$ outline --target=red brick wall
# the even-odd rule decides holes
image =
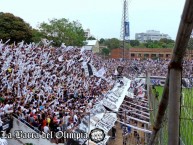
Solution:
[[[123,56],[123,49],[117,48],[118,49],[114,49],[111,51],[110,58],[119,59],[117,58],[122,58]],[[125,59],[126,58],[130,59],[129,58],[129,50],[125,49],[124,52]]]
[[[172,49],[168,48],[157,48],[153,49],[149,48],[130,48],[129,50],[127,49],[124,50],[125,52],[125,58],[129,59],[136,58],[142,58],[140,59],[147,58],[158,58],[158,57],[162,59],[169,58],[173,57],[172,56]],[[116,58],[122,58],[123,55],[123,49],[119,48],[115,49],[114,49],[111,51],[110,58],[118,59]],[[192,52],[188,50],[187,49],[187,53],[185,57],[187,59],[192,59],[193,57],[193,50]]]
[[[128,50],[129,49],[125,49],[125,58],[129,59],[136,58],[158,58],[158,57],[163,59],[167,58],[171,58],[172,56],[172,49],[168,48],[157,48],[153,49],[149,48],[131,48]],[[110,58],[116,58],[114,59],[121,58],[122,58],[123,54],[123,49],[117,48],[118,49],[114,49],[111,51]],[[185,57],[187,59],[192,59],[193,57],[193,50],[191,54],[191,51],[187,51],[187,53]]]

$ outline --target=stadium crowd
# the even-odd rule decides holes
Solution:
[[[96,102],[101,100],[105,95],[113,86],[115,81],[113,76],[116,75],[117,66],[124,66],[124,70],[123,75],[132,78],[140,75],[144,75],[147,70],[154,76],[166,76],[167,72],[167,66],[170,60],[126,60],[124,61],[112,59],[103,59],[99,56],[88,51],[84,51],[83,49],[72,47],[65,47],[57,48],[44,46],[40,47],[31,44],[27,45],[10,46],[8,45],[4,46],[0,45],[0,102],[1,100],[0,115],[14,112],[18,117],[21,120],[28,123],[38,130],[46,132],[53,131],[55,132],[59,130],[71,130],[75,128],[79,125],[81,118],[83,118],[86,112],[88,112]],[[185,77],[190,77],[192,74],[192,68],[186,67],[183,73]],[[185,61],[184,66],[192,66],[192,61]],[[85,66],[89,70],[86,72]]]

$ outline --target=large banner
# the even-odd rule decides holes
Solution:
[[[129,37],[130,35],[130,33],[129,22],[124,22],[125,26],[125,37]]]
[[[130,86],[131,80],[128,79],[124,77],[125,78],[120,79],[120,82],[117,82],[114,87],[106,96],[107,97],[103,99],[103,105],[113,111],[117,112],[119,109],[121,105],[122,104],[125,97],[128,93],[127,91]]]
[[[101,128],[104,132],[105,130],[106,135],[109,131],[114,125],[117,119],[117,117],[115,113],[106,113],[106,115],[105,113],[103,117],[96,125],[96,127]]]

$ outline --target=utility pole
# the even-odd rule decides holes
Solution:
[[[129,31],[129,27],[128,12],[128,0],[123,0],[123,11],[122,18],[121,33],[121,40],[123,41],[122,43],[123,47],[122,45],[123,48],[122,53],[122,57],[124,61],[125,58],[125,40],[129,40],[129,34],[130,36]]]
[[[125,51],[124,53],[125,45],[125,23],[123,27],[124,28],[123,33],[123,61],[124,59],[125,53],[124,55]],[[125,19],[125,10],[126,6],[125,5],[126,5],[126,1],[124,1],[124,11],[123,15],[124,21]]]

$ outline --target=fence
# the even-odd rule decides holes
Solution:
[[[192,73],[193,71],[192,60],[188,60],[190,61],[184,61],[183,64],[182,77],[187,77],[187,84],[185,87],[181,86],[181,93],[180,106],[179,129],[179,141],[180,145],[192,145],[193,143],[193,83],[192,78],[193,74]],[[192,39],[190,39],[189,38],[188,47],[188,49],[193,49],[193,45],[189,45],[190,44],[192,43]],[[182,84],[184,80],[181,77],[181,79]],[[190,53],[192,53],[192,51],[187,51]]]
[[[152,109],[151,114],[151,124],[153,125],[155,121],[157,114],[159,106],[159,101],[160,103],[162,93],[163,91],[163,87],[159,86],[150,86],[150,91],[149,100],[150,108]],[[155,145],[166,145],[168,141],[168,119],[167,112],[166,110],[166,114],[165,114],[161,129],[160,130],[155,141]]]
[[[189,87],[191,88],[183,88],[182,91],[182,95],[180,105],[181,103],[180,116],[180,123],[179,127],[180,131],[180,137],[179,139],[180,145],[193,145],[193,87]],[[159,101],[160,101],[163,90],[163,87],[157,86],[152,86],[151,89],[152,94],[151,94],[149,99],[151,107],[153,111],[151,113],[151,123],[153,124],[155,120],[157,113],[159,105]],[[164,118],[164,122],[163,120],[162,126],[157,136],[155,143],[157,145],[167,145],[168,143],[168,114],[167,108]]]
[[[181,110],[180,119],[180,143],[183,145],[192,145],[193,143],[193,88],[184,88],[183,91],[181,101],[181,108],[180,112]]]

